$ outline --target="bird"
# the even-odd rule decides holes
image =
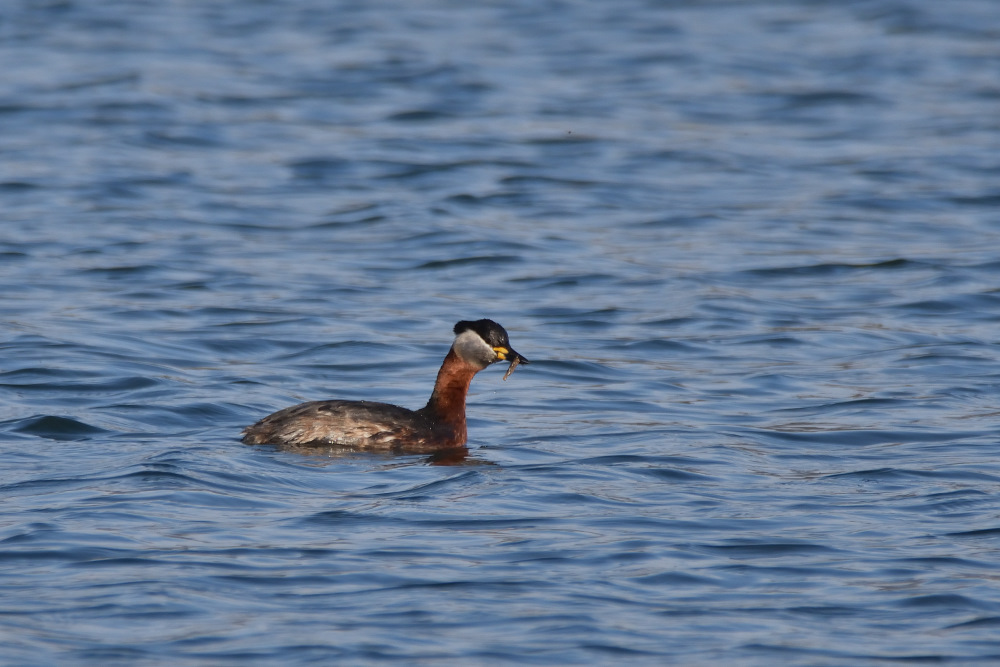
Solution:
[[[431,453],[465,447],[467,442],[466,397],[473,377],[480,371],[497,362],[508,360],[510,364],[503,380],[507,379],[517,365],[531,363],[511,347],[507,331],[492,319],[481,319],[473,321],[461,320],[452,328],[455,338],[439,370],[431,396],[424,407],[414,410],[387,403],[367,401],[337,400],[312,401],[282,409],[245,428],[242,433],[242,443],[258,445],[265,444],[294,447],[337,447],[346,449],[400,453]]]

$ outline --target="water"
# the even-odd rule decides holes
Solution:
[[[770,665],[985,664],[1000,661],[1000,407],[1000,6],[990,0],[811,2],[352,3],[29,2],[8,2],[0,17],[0,301],[3,353],[0,357],[0,642],[3,664],[601,664]],[[277,408],[315,398],[359,398],[422,406],[457,319],[497,319],[532,363],[501,383],[502,367],[488,369],[472,383],[469,458],[444,467],[422,457],[312,456],[239,444],[239,429]]]

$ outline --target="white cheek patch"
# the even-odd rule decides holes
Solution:
[[[456,353],[464,360],[484,366],[488,365],[496,359],[496,354],[490,346],[477,334],[471,330],[466,330],[457,336],[453,344]]]

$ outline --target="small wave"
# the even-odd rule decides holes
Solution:
[[[413,267],[415,270],[428,270],[449,268],[468,265],[487,265],[517,263],[523,261],[521,257],[513,255],[500,255],[484,255],[456,258],[444,260],[434,260],[421,263]]]
[[[993,627],[1000,628],[1000,616],[989,616],[975,619],[951,625],[946,627],[950,629],[964,628]]]
[[[821,544],[802,542],[762,542],[756,543],[701,545],[701,549],[720,553],[732,557],[736,556],[743,557],[755,557],[803,555],[822,553],[838,553],[839,549]]]
[[[820,91],[810,91],[798,93],[786,93],[779,95],[785,104],[785,109],[798,109],[832,105],[858,106],[862,105],[885,104],[884,100],[872,95],[842,90],[822,90]]]
[[[8,430],[58,441],[65,441],[86,440],[109,431],[69,417],[46,415],[37,416],[5,423],[14,425]]]
[[[809,265],[759,268],[747,270],[744,274],[760,277],[795,277],[810,276],[827,277],[859,271],[886,270],[897,270],[927,266],[925,263],[903,258],[897,258],[871,263],[820,263]]]
[[[902,607],[929,607],[942,610],[995,608],[995,604],[987,604],[963,595],[951,593],[952,594],[942,594],[922,595],[907,597],[897,600],[895,604]]]

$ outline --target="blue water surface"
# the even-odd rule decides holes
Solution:
[[[0,15],[0,664],[16,665],[479,664],[819,665],[996,664],[1000,658],[1000,4],[989,0],[498,2],[198,2],[9,0]],[[457,319],[499,320],[531,363],[503,382],[497,366],[476,377],[469,400],[470,455],[448,466],[424,457],[292,452],[240,444],[240,428],[283,406],[324,397],[381,400],[416,408],[425,402]]]

